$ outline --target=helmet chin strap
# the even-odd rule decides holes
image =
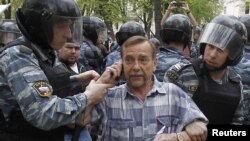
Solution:
[[[213,67],[209,65],[204,61],[204,65],[205,69],[206,69],[211,72],[214,72],[223,70],[228,66],[227,63],[224,63],[222,66],[218,67]]]

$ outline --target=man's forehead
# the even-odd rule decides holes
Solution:
[[[64,47],[71,48],[80,48],[80,44],[78,43],[65,43]]]
[[[128,52],[123,55],[126,57],[131,57],[135,56],[142,57],[146,57],[150,55],[151,54],[149,54],[145,52],[140,52],[136,51],[134,52]]]

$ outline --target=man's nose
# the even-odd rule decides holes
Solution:
[[[215,48],[211,50],[210,53],[211,58],[212,57],[216,57],[217,53],[217,49]]]
[[[135,70],[139,70],[140,68],[139,61],[135,61],[133,68]]]

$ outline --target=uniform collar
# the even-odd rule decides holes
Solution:
[[[161,51],[166,52],[170,52],[176,54],[182,55],[183,57],[183,54],[182,53],[178,51],[179,50],[174,47],[169,46],[167,45],[163,45],[165,46],[161,46],[159,49],[161,53]]]

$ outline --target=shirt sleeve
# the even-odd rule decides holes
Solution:
[[[193,121],[199,120],[207,124],[208,123],[208,119],[206,117],[194,102],[191,98],[191,97],[187,95],[187,93],[178,87],[175,87],[173,93],[177,94],[179,98],[179,100],[181,104],[179,105],[182,110],[181,111],[179,114],[179,117],[182,122],[181,123],[177,131],[182,131],[184,127],[190,123],[195,122]]]

